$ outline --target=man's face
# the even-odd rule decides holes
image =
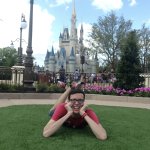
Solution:
[[[74,113],[79,113],[80,109],[84,104],[84,97],[82,93],[75,93],[77,94],[73,94],[70,96],[70,100],[72,104],[72,108]]]

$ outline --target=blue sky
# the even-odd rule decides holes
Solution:
[[[57,51],[58,47],[58,41],[59,33],[63,31],[63,27],[67,27],[70,28],[70,22],[72,10],[72,6],[73,4],[72,0],[34,0],[34,7],[33,30],[33,46],[32,44],[33,52],[33,56],[37,59],[34,61],[41,66],[44,64],[44,60],[47,49],[51,50],[52,44]],[[78,29],[83,22],[84,32],[84,39],[87,39],[88,33],[91,29],[91,24],[97,22],[99,16],[106,16],[109,11],[114,10],[119,18],[122,14],[126,20],[132,20],[133,24],[132,28],[140,29],[143,23],[146,23],[147,26],[150,27],[150,15],[149,11],[150,1],[148,0],[75,0],[75,5],[77,17],[77,27]],[[29,23],[29,7],[30,9],[29,0],[0,0],[0,48],[2,48],[10,45],[11,40],[15,41],[15,39],[19,38],[20,30],[19,31],[20,26],[20,22],[21,14],[24,13],[26,17],[27,23]],[[23,39],[28,42],[28,27],[23,30]],[[26,53],[27,44],[23,41],[23,53]],[[16,48],[19,46],[19,42],[15,42],[14,44]]]

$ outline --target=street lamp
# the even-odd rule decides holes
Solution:
[[[23,65],[22,60],[22,30],[26,28],[27,27],[27,23],[25,19],[25,15],[22,14],[21,16],[21,20],[20,33],[20,37],[19,42],[20,40],[20,46],[18,48],[18,57],[17,64],[18,66],[22,66]],[[13,45],[13,43],[10,44]]]
[[[25,67],[24,74],[24,86],[25,90],[29,90],[31,91],[36,89],[33,86],[33,81],[34,83],[33,77],[34,79],[33,65],[33,61],[32,52],[33,54],[32,45],[32,36],[33,20],[33,8],[34,0],[30,0],[30,11],[29,26],[28,42],[28,44],[26,52],[27,54],[25,58],[25,64],[24,62]]]
[[[11,39],[11,43],[9,47],[12,49],[14,49],[15,48],[14,43],[20,41],[20,39],[18,37],[17,39],[13,41]],[[25,42],[27,45],[27,42],[23,39],[22,38],[22,42]]]

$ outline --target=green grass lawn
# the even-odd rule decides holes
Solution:
[[[108,134],[108,139],[105,141],[98,141],[92,133],[88,126],[84,129],[73,129],[62,127],[53,137],[47,138],[42,137],[42,132],[43,128],[49,119],[48,114],[47,116],[50,106],[46,105],[24,105],[22,106],[12,106],[4,108],[0,108],[0,150],[150,150],[150,110],[142,109],[131,108],[115,107],[101,106],[91,105],[91,106],[99,117]]]

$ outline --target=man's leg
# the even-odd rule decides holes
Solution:
[[[66,87],[66,91],[60,96],[52,108],[50,109],[49,114],[50,116],[52,112],[53,114],[54,112],[54,111],[57,106],[58,105],[65,102],[71,90],[71,89],[70,85],[69,87]],[[77,83],[72,83],[73,88],[79,88],[81,85],[82,87],[81,82],[84,82],[84,77],[82,74],[81,77],[80,82],[76,84]]]
[[[69,87],[67,87],[66,91],[60,96],[52,108],[51,108],[49,113],[52,113],[50,112],[54,111],[57,106],[58,105],[65,102],[71,90],[71,88]]]

